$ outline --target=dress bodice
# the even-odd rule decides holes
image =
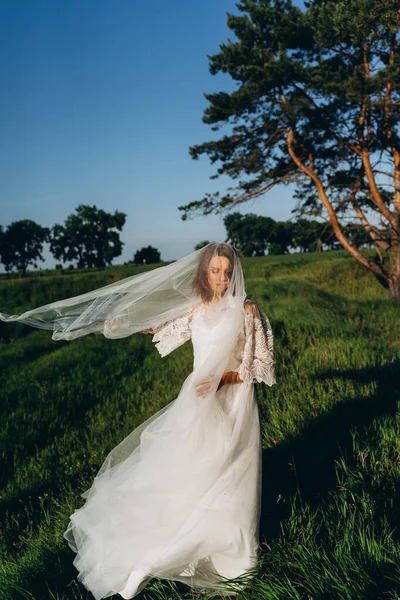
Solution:
[[[269,322],[265,315],[255,303],[246,300],[245,305],[243,326],[238,335],[233,349],[230,355],[226,370],[238,372],[242,380],[247,383],[263,382],[270,386],[276,383],[274,367],[273,346],[273,337]],[[206,310],[204,307],[193,308],[183,315],[166,323],[155,332],[153,339],[161,356],[165,356],[188,340],[192,339],[194,354],[194,370],[207,359],[211,347],[216,344],[225,345],[223,326],[217,319],[212,307],[208,306]]]
[[[205,360],[209,351],[210,345],[221,344],[223,348],[224,342],[223,323],[213,318],[212,310],[207,312],[204,308],[194,311],[191,323],[191,335],[194,357],[193,367],[195,371]],[[238,369],[241,363],[245,340],[244,331],[241,331],[237,340],[233,354],[230,359],[226,369],[233,371]]]

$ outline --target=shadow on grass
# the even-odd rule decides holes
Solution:
[[[20,422],[15,419],[9,419],[8,445],[10,445],[9,460],[2,463],[0,470],[0,485],[3,489],[14,475],[19,465],[53,443],[56,439],[61,438],[79,423],[78,431],[85,426],[84,415],[95,406],[104,402],[104,398],[114,393],[118,384],[118,378],[131,373],[133,368],[139,369],[146,359],[147,351],[144,346],[138,346],[130,360],[126,359],[123,368],[116,375],[108,377],[106,373],[112,373],[115,360],[112,353],[107,354],[110,344],[100,350],[94,347],[89,348],[79,365],[75,356],[62,356],[58,362],[55,361],[38,373],[37,380],[39,384],[48,385],[51,392],[45,400],[41,397],[39,391],[35,411],[42,411],[43,417],[39,420],[36,430],[31,430],[28,410],[26,416],[19,415]],[[2,419],[8,419],[8,413],[13,411],[18,404],[24,400],[23,393],[23,386],[31,386],[30,382],[21,382],[21,387],[9,392],[9,396],[13,403],[7,401],[7,405],[0,412]],[[84,377],[85,369],[92,369],[96,367],[102,370],[101,391],[97,382],[98,396],[93,390],[93,383],[91,377]],[[46,405],[48,401],[57,404],[59,412],[56,420],[48,417]],[[68,401],[57,400],[58,388],[54,386],[54,382],[59,382],[65,395],[68,387]],[[74,381],[74,376],[83,379],[79,385]],[[80,386],[74,399],[74,386]],[[22,437],[23,443],[19,443]]]
[[[46,566],[46,571],[43,570],[37,571],[34,565],[21,569],[21,578],[19,582],[20,589],[13,590],[13,600],[28,600],[26,599],[44,600],[56,598],[69,598],[78,600],[93,600],[93,595],[88,591],[76,580],[77,571],[73,564],[71,556],[71,551],[67,545],[66,548],[53,552],[49,550],[43,553],[43,562]],[[111,597],[120,600],[121,596],[115,596]]]
[[[376,390],[374,396],[345,399],[334,405],[329,413],[320,417],[304,428],[301,435],[286,441],[275,447],[263,450],[262,511],[260,526],[260,542],[271,540],[280,533],[280,522],[288,518],[289,506],[284,500],[298,493],[300,502],[307,503],[314,509],[319,504],[321,497],[338,485],[335,470],[335,461],[343,456],[348,466],[354,467],[353,444],[350,428],[359,428],[369,425],[373,419],[396,414],[396,404],[400,398],[400,389],[398,385],[400,378],[400,362],[381,367],[344,371],[330,370],[315,377],[320,380],[335,378],[349,379],[364,384],[375,382]]]
[[[35,530],[40,523],[41,514],[39,496],[46,491],[51,497],[56,497],[65,482],[60,480],[57,476],[60,468],[60,457],[56,449],[51,453],[47,453],[46,457],[45,474],[40,481],[36,481],[33,485],[19,489],[17,494],[3,497],[0,504],[0,534],[9,551],[10,555],[16,558],[23,549],[20,538],[22,532]],[[40,425],[24,443],[19,450],[27,458],[36,454],[50,445],[55,446],[58,439],[62,439],[67,434],[72,438],[79,439],[86,429],[85,414],[97,405],[101,405],[109,392],[110,396],[115,390],[115,381],[112,377],[106,380],[109,390],[103,388],[98,396],[91,393],[90,380],[87,380],[87,393],[80,394],[84,400],[80,403],[59,403],[60,410],[57,421],[47,422],[44,416]],[[18,456],[14,448],[14,459],[4,462],[0,471],[0,484],[5,487],[14,475],[15,466]],[[139,347],[135,353],[135,365],[142,365],[147,355],[144,348]],[[75,481],[73,476],[68,475],[68,483],[77,489],[81,482],[82,473],[80,470]],[[65,371],[65,365],[60,364],[53,369],[57,376]],[[126,374],[132,367],[133,360],[126,363]],[[23,429],[16,429],[16,434],[23,435]],[[92,352],[89,362],[93,363]]]
[[[12,600],[51,600],[55,599],[66,600],[93,600],[93,595],[77,579],[78,572],[73,564],[73,560],[76,555],[68,546],[65,540],[65,547],[55,552],[45,551],[42,564],[46,564],[46,570],[39,571],[33,566],[21,571],[20,589],[13,591]],[[183,583],[174,581],[174,598],[202,598],[203,596]],[[165,596],[161,596],[158,590],[156,597],[161,598],[168,598],[171,590],[170,582],[163,582],[163,580],[151,579],[148,585],[153,581],[157,581],[160,587],[165,587]],[[142,600],[149,597],[149,591],[147,587],[136,595],[137,600]],[[115,594],[107,598],[111,600],[121,600],[121,595]]]
[[[29,345],[29,337],[27,334],[26,338],[26,346],[23,347],[23,351],[16,355],[2,356],[1,361],[1,378],[5,380],[7,376],[7,369],[14,369],[20,366],[26,368],[28,362],[33,362],[38,360],[43,356],[47,355],[48,356],[61,349],[67,342],[62,342],[62,343],[54,341],[54,345],[47,340],[36,339],[34,343]],[[7,342],[8,343],[19,343],[17,344],[25,343],[18,340],[19,341]]]

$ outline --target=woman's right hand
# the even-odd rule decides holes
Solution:
[[[201,379],[195,384],[197,396],[201,397],[206,396],[209,391],[210,391],[214,377],[215,376],[211,375]]]

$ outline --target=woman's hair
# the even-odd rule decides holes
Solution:
[[[193,291],[197,294],[201,296],[203,302],[210,302],[214,294],[208,280],[208,270],[211,259],[215,256],[221,256],[226,257],[230,261],[232,270],[233,270],[235,260],[239,260],[236,249],[228,243],[210,243],[201,250],[197,272],[193,280],[192,285]],[[233,288],[233,295],[235,295],[235,291]]]

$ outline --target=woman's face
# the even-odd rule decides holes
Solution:
[[[208,282],[215,295],[219,297],[224,294],[230,282],[232,274],[232,269],[231,264],[228,258],[223,256],[215,256],[210,261],[208,267]]]

